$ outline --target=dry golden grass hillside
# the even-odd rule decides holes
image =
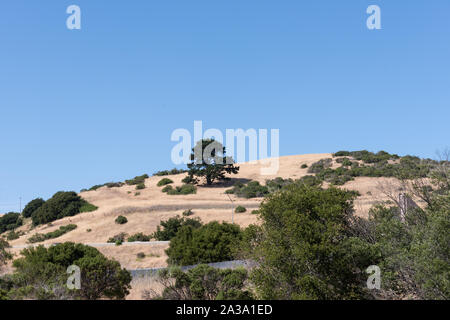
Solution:
[[[78,225],[76,229],[56,239],[48,240],[42,244],[58,243],[68,241],[88,244],[105,243],[109,238],[122,232],[131,235],[140,232],[147,234],[153,233],[161,221],[177,215],[181,215],[184,210],[191,209],[194,213],[193,217],[198,217],[205,223],[215,220],[231,222],[232,218],[232,205],[225,191],[230,188],[230,183],[211,186],[199,186],[196,194],[188,195],[171,195],[161,192],[162,187],[157,186],[158,181],[163,177],[153,176],[145,180],[145,189],[139,191],[141,195],[136,195],[135,186],[124,186],[111,188],[103,187],[94,191],[81,192],[80,196],[98,207],[96,211],[85,213],[55,221],[49,225],[40,226],[32,229],[30,220],[20,229],[26,233],[17,240],[10,241],[11,245],[16,247],[12,252],[19,254],[21,246],[28,245],[27,239],[35,233],[45,233],[56,230],[61,226],[72,223]],[[118,260],[125,268],[132,269],[166,266],[166,257],[164,251],[168,244],[132,244],[125,243],[121,246],[97,246],[97,248],[107,256]],[[260,170],[262,164],[256,163],[245,163],[239,164],[240,170],[237,175],[233,175],[232,179],[255,180],[263,184],[265,180],[279,177],[297,179],[308,174],[306,168],[300,168],[304,164],[309,165],[321,159],[332,158],[332,154],[309,154],[305,155],[279,157],[279,170],[276,175],[262,176]],[[355,202],[356,214],[363,217],[367,216],[369,208],[377,202],[388,199],[380,189],[381,185],[397,186],[398,182],[393,178],[370,178],[360,177],[346,183],[342,188],[359,191],[361,195]],[[250,212],[258,207],[263,198],[245,199],[230,195],[234,201],[235,206],[240,205],[247,208],[247,212],[234,215],[234,222],[244,227],[257,222],[257,216]],[[186,174],[165,176],[173,180],[175,186],[181,185]],[[128,223],[121,225],[115,224],[115,218],[120,215],[127,217]],[[140,252],[144,252],[148,256],[139,260],[136,255]],[[339,165],[333,162],[333,168]]]

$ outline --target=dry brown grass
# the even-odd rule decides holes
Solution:
[[[149,177],[145,182],[146,188],[140,191],[141,196],[134,196],[135,186],[125,186],[117,188],[111,188],[103,187],[95,191],[84,192],[80,194],[86,200],[99,207],[96,211],[69,217],[53,222],[51,226],[46,225],[30,230],[30,220],[19,230],[24,230],[27,234],[9,243],[13,245],[24,245],[29,237],[38,232],[43,233],[53,231],[61,226],[71,223],[77,224],[78,228],[56,239],[48,240],[43,244],[70,241],[84,243],[104,243],[111,237],[119,233],[124,232],[130,235],[140,232],[147,234],[153,233],[161,221],[180,214],[187,209],[192,209],[194,213],[193,217],[198,217],[205,223],[216,220],[221,221],[231,222],[232,209],[228,196],[224,193],[230,186],[226,184],[218,185],[211,187],[199,186],[197,194],[187,195],[168,195],[161,192],[162,187],[157,186],[158,181],[164,177]],[[302,164],[310,165],[323,158],[331,158],[332,154],[309,154],[303,155],[280,157],[279,162],[280,166],[277,174],[269,176],[262,176],[259,163],[245,163],[239,164],[240,168],[239,174],[233,175],[232,179],[255,180],[264,183],[268,179],[279,177],[297,179],[308,174],[307,168],[301,169]],[[153,247],[143,245],[139,246],[100,247],[99,250],[109,257],[117,259],[125,268],[133,269],[139,268],[162,267],[166,266],[165,246]],[[359,177],[347,183],[342,188],[357,190],[362,194],[355,202],[356,215],[367,217],[369,208],[377,202],[389,200],[378,187],[380,183],[394,185],[398,182],[392,178],[371,178]],[[235,202],[235,206],[241,205],[247,208],[247,212],[234,215],[234,222],[244,227],[257,222],[257,216],[251,214],[252,209],[257,208],[263,198],[243,199],[231,195]],[[140,260],[136,260],[136,253],[141,252],[148,253],[153,252],[160,257],[150,257]],[[181,185],[186,174],[166,176],[174,181],[174,185]],[[127,217],[128,223],[120,226],[113,221],[119,214]],[[91,228],[91,232],[86,231]]]

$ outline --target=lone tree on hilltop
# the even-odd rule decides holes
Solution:
[[[237,174],[240,168],[236,166],[235,167],[233,158],[226,156],[226,149],[221,143],[212,139],[204,139],[197,142],[196,146],[192,150],[191,159],[191,163],[187,165],[189,170],[187,179],[184,181],[195,184],[199,183],[199,178],[206,178],[206,185],[210,185],[216,180],[226,180],[225,174]]]

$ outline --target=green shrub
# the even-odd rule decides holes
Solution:
[[[19,238],[24,235],[24,233],[23,231],[19,231],[17,232],[14,230],[13,230],[9,232],[8,233],[6,237],[7,240],[10,241],[15,240]]]
[[[128,180],[127,180],[124,182],[128,185],[137,185],[145,182],[145,178],[146,179],[150,177],[146,174],[140,176],[136,176],[135,178]]]
[[[144,259],[146,257],[145,253],[141,252],[137,253],[137,258],[140,259]]]
[[[174,188],[168,189],[167,194],[170,195],[181,195],[196,194],[197,190],[197,188],[195,185],[187,184],[183,184],[185,185],[175,187],[175,190]],[[164,193],[164,189],[166,189],[167,188],[162,188]]]
[[[306,164],[302,164],[301,167],[303,169],[308,168],[308,165]]]
[[[89,228],[86,230],[88,233],[92,231],[93,230]]]
[[[146,188],[145,184],[144,183],[140,183],[136,185],[136,190],[141,190]]]
[[[168,263],[172,265],[191,265],[199,263],[207,263],[233,260],[234,256],[234,245],[241,240],[241,231],[238,225],[225,223],[212,222],[195,229],[191,226],[183,226],[170,241],[170,245],[166,252],[168,256]]]
[[[0,233],[2,233],[6,231],[13,230],[21,226],[22,226],[23,222],[20,213],[12,212],[10,212],[3,215],[0,215]]]
[[[176,216],[165,221],[161,221],[159,226],[157,226],[157,230],[150,236],[159,241],[168,241],[172,239],[182,227],[187,226],[194,228],[199,228],[202,224],[199,218],[183,218]]]
[[[122,232],[108,239],[107,243],[120,243],[124,242],[127,235],[127,234]]]
[[[149,242],[151,238],[151,237],[146,235],[142,233],[137,233],[133,235],[129,237],[128,237],[127,241],[130,242]]]
[[[108,298],[113,299],[124,299],[129,293],[131,278],[130,273],[121,267],[118,262],[107,258],[96,249],[85,245],[67,242],[46,248],[42,246],[25,249],[21,252],[23,257],[14,261],[15,270],[13,288],[15,293],[22,294],[19,298],[30,299],[81,299],[92,300]],[[68,277],[67,268],[72,265],[77,265],[81,271],[81,290],[69,290],[66,285]]]
[[[163,193],[167,193],[172,190],[173,190],[173,187],[170,185],[165,186],[163,189],[162,187],[162,191]]]
[[[241,206],[237,206],[239,207],[236,207],[235,212],[238,213],[242,213],[247,211],[245,207]]]
[[[171,175],[175,175],[187,172],[188,171],[183,169],[179,169],[173,168],[175,169],[169,170],[159,171],[153,174],[153,176],[162,176]]]
[[[246,185],[239,182],[234,185],[232,189],[225,191],[229,194],[234,194],[239,197],[248,198],[262,197],[269,193],[268,187],[260,185],[261,184],[257,181],[251,181],[246,184]]]
[[[85,210],[92,211],[95,206],[89,205],[88,206],[87,202],[80,197],[74,192],[57,192],[53,197],[48,200],[39,208],[33,212],[32,217],[33,225],[45,224],[49,222],[69,216],[73,216],[79,213],[81,209]]]
[[[308,170],[308,173],[319,173],[326,169],[331,167],[332,163],[332,159],[330,158],[325,158],[327,159],[322,159],[312,164],[311,165]]]
[[[245,289],[248,276],[248,272],[243,268],[233,269],[216,269],[207,265],[199,265],[194,268],[184,272],[179,268],[162,269],[157,276],[163,288],[161,296],[150,295],[148,291],[144,294],[150,298],[166,300],[253,300],[252,294]]]
[[[11,247],[10,246],[9,243],[2,238],[0,236],[0,270],[6,264],[8,260],[12,259],[12,255],[6,250]],[[0,291],[2,289],[1,285],[0,287]],[[0,298],[1,296],[1,291],[0,293]],[[1,281],[1,276],[0,279]]]
[[[138,192],[134,192],[136,193],[133,195],[138,196],[142,193]]]
[[[45,202],[42,198],[36,198],[28,203],[25,207],[22,212],[23,217],[28,218],[32,216],[33,212],[34,212],[42,206]]]
[[[160,180],[157,184],[157,186],[163,186],[173,183],[173,180],[166,178],[164,178]]]
[[[186,177],[182,179],[182,183],[187,184],[195,184],[197,183],[197,179],[196,179],[191,175],[187,175]]]
[[[123,224],[127,223],[128,221],[126,217],[119,215],[121,216],[119,216],[115,219],[115,223],[118,224],[122,225]]]
[[[194,214],[195,213],[191,210],[193,209],[187,209],[189,210],[185,210],[182,214],[184,216],[190,216]]]
[[[293,183],[293,180],[291,179],[284,179],[280,177],[277,177],[277,178],[270,180],[266,180],[266,187],[267,187],[269,192],[272,193],[280,190],[284,188],[284,187]]]
[[[82,213],[90,212],[94,211],[98,209],[98,207],[90,203],[86,202],[80,207],[80,208],[79,212]]]
[[[70,225],[62,226],[57,230],[44,234],[37,233],[30,237],[28,240],[29,243],[33,243],[42,242],[46,240],[51,239],[57,238],[77,228],[77,225],[73,224],[68,224]]]

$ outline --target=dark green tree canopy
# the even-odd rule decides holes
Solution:
[[[10,212],[3,215],[0,215],[0,233],[2,233],[9,230],[13,230],[21,226],[23,223],[22,219],[19,213],[14,212]]]
[[[204,139],[197,142],[196,146],[192,150],[191,159],[192,163],[188,164],[190,182],[195,183],[199,183],[198,178],[204,178],[207,185],[211,185],[214,181],[226,179],[225,174],[238,174],[239,168],[234,165],[234,161],[231,157],[227,157],[225,147],[219,142],[212,139]]]
[[[262,221],[261,227],[253,227],[250,232],[245,232],[248,256],[252,257],[259,265],[253,273],[252,278],[261,297],[265,299],[357,299],[365,297],[364,281],[368,278],[364,269],[378,261],[377,251],[372,245],[352,235],[353,194],[336,188],[323,189],[302,184],[295,184],[286,187],[281,191],[270,195],[262,204],[259,210]]]
[[[199,263],[206,263],[226,261],[234,259],[235,247],[242,238],[242,233],[238,225],[224,223],[220,224],[215,220],[196,229],[191,226],[184,226],[177,232],[175,237],[170,241],[170,246],[166,251],[169,258],[168,263],[174,265],[191,265]]]
[[[53,221],[59,219],[69,216],[73,216],[80,213],[82,207],[89,204],[74,192],[68,192],[60,191],[53,195],[53,197],[48,200],[32,213],[32,217],[33,225],[45,224]]]
[[[22,212],[22,215],[27,218],[31,217],[34,212],[42,206],[45,202],[42,198],[37,198],[35,199],[30,201],[25,207]]]
[[[12,293],[17,295],[19,291],[26,294],[21,298],[54,299],[98,299],[103,298],[122,299],[129,293],[131,276],[127,270],[121,268],[120,264],[116,261],[108,259],[95,248],[85,245],[68,242],[47,248],[41,246],[22,250],[23,257],[14,261],[12,265],[16,268],[14,276],[14,286],[22,289]],[[81,290],[68,290],[66,284],[68,277],[66,270],[71,265],[79,266],[81,273]]]

